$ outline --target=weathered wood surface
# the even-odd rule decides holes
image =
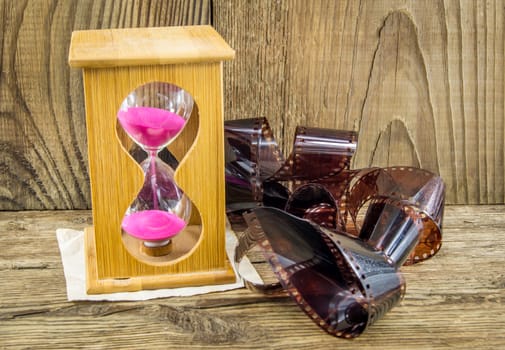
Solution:
[[[39,209],[73,209],[90,208],[90,193],[87,162],[87,150],[82,78],[81,69],[71,69],[68,64],[68,52],[72,30],[201,24],[210,24],[210,0],[153,1],[81,0],[64,1],[48,0],[0,0],[0,149],[0,210]]]
[[[505,10],[504,1],[410,0],[275,1],[219,0],[142,1],[84,0],[63,1],[49,0],[0,0],[0,7],[0,209],[68,209],[90,208],[81,72],[69,68],[67,62],[68,47],[71,31],[76,29],[156,26],[205,23],[213,25],[237,51],[236,60],[225,66],[225,115],[227,119],[267,115],[286,153],[290,150],[294,129],[298,124],[359,130],[360,142],[353,166],[380,165],[416,165],[441,174],[448,186],[448,203],[505,203],[505,189],[504,32]]]
[[[236,60],[225,65],[225,114],[229,118],[263,115],[269,117],[277,138],[282,141],[285,152],[290,151],[296,124],[359,130],[359,141],[354,167],[373,165],[410,165],[419,166],[441,174],[448,186],[447,198],[449,203],[503,203],[505,199],[504,62],[504,34],[505,7],[503,1],[412,1],[406,0],[324,1],[228,1],[214,1],[214,25],[236,51]]]
[[[89,348],[154,349],[182,348],[233,349],[357,349],[500,349],[505,347],[505,276],[503,268],[505,261],[505,206],[450,206],[446,208],[443,248],[435,257],[421,264],[404,268],[407,284],[407,292],[404,300],[364,334],[352,341],[331,337],[322,331],[308,319],[290,299],[283,297],[271,299],[244,289],[195,297],[158,299],[144,302],[70,302],[66,301],[65,284],[55,233],[55,228],[64,227],[81,229],[90,223],[90,213],[86,211],[36,212],[0,212],[0,273],[2,280],[0,291],[0,349],[22,349],[26,348],[49,349]]]

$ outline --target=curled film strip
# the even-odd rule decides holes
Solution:
[[[236,251],[237,264],[255,244],[260,246],[280,283],[259,284],[246,281],[247,287],[269,294],[286,291],[312,320],[331,335],[348,338],[358,336],[400,300],[405,292],[405,282],[398,270],[401,265],[419,262],[436,254],[441,245],[441,228],[445,189],[441,178],[425,170],[409,167],[373,168],[349,170],[350,160],[356,148],[357,138],[355,132],[299,127],[296,131],[292,154],[284,160],[266,119],[258,118],[225,122],[227,205],[228,218],[235,232],[242,232]]]

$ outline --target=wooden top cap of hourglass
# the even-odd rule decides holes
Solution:
[[[95,68],[106,67],[171,64],[221,61],[233,59],[235,52],[211,26],[207,25],[194,26],[114,29],[75,31],[72,34],[69,56],[69,64],[73,67],[91,67]]]

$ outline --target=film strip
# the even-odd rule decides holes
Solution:
[[[270,294],[286,291],[307,315],[319,326],[332,335],[348,338],[359,335],[399,301],[405,293],[405,282],[398,269],[401,265],[417,263],[433,256],[439,251],[442,241],[441,227],[443,214],[445,187],[440,177],[421,169],[409,167],[350,169],[350,162],[356,148],[357,138],[355,132],[300,127],[296,130],[292,153],[287,159],[283,158],[266,118],[258,118],[225,122],[227,203],[228,218],[234,230],[241,233],[236,251],[236,264],[240,261],[252,247],[259,244],[279,283],[264,285],[245,282],[250,289]]]

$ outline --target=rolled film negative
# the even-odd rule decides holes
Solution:
[[[263,284],[246,281],[248,288],[270,294],[286,291],[316,324],[332,335],[349,338],[360,334],[400,300],[405,290],[405,283],[398,270],[401,265],[420,262],[436,254],[441,247],[442,237],[441,232],[445,187],[441,178],[425,170],[409,167],[370,168],[350,170],[350,162],[357,146],[357,136],[355,132],[301,127],[296,128],[292,154],[284,160],[266,118],[256,118],[225,122],[227,213],[234,232],[242,232],[236,250],[236,263],[240,262],[252,247],[259,244],[280,283]]]

